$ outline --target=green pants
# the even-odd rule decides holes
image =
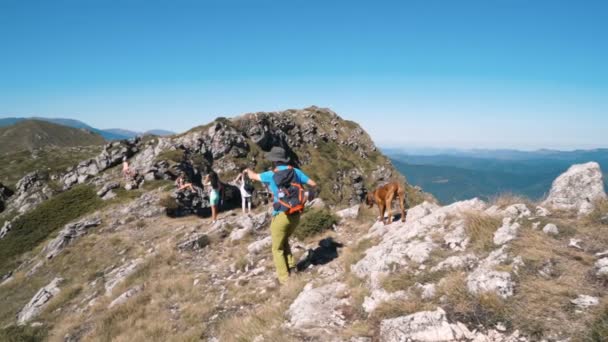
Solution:
[[[294,231],[298,224],[300,219],[300,214],[286,215],[285,213],[281,213],[273,217],[271,225],[272,253],[277,275],[279,282],[283,284],[288,280],[289,274],[289,268],[297,267],[296,266],[295,260],[291,252],[288,240]]]

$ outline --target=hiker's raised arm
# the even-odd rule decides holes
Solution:
[[[259,174],[249,169],[246,169],[245,171],[250,179],[253,180],[257,181],[261,181],[260,176]]]
[[[314,180],[310,179],[309,179],[306,184],[311,187],[317,187],[317,183]]]

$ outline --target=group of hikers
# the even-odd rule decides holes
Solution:
[[[297,227],[306,202],[313,199],[316,192],[316,182],[299,169],[290,165],[290,160],[285,149],[281,147],[273,147],[265,156],[273,165],[272,169],[261,173],[257,173],[248,168],[241,171],[232,183],[238,187],[240,191],[243,214],[250,213],[252,208],[252,199],[255,189],[253,181],[259,182],[270,191],[272,202],[272,218],[270,226],[272,243],[272,255],[279,284],[286,283],[290,273],[296,269],[296,263],[289,245],[289,239]],[[219,209],[222,204],[224,189],[217,172],[211,171],[204,177],[203,186],[208,195],[212,221],[214,225],[218,220]],[[187,191],[197,192],[201,190],[188,180],[186,173],[182,171],[174,182],[178,191]],[[123,171],[129,171],[129,164],[125,164]],[[304,186],[309,187],[305,191]]]

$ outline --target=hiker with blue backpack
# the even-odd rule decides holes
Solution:
[[[244,170],[250,179],[268,184],[269,188],[273,195],[273,217],[271,223],[272,254],[279,283],[283,284],[287,282],[290,271],[296,267],[296,263],[289,246],[289,238],[293,233],[298,225],[306,201],[314,196],[317,184],[299,169],[289,165],[289,159],[285,150],[280,147],[273,147],[266,155],[266,159],[274,163],[274,169],[259,174],[249,169]],[[303,185],[309,186],[308,197],[306,197]]]

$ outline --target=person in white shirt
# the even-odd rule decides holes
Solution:
[[[248,178],[248,175],[244,173],[240,173],[234,181],[235,184],[239,187],[242,201],[242,210],[243,214],[250,213],[251,211],[253,186],[251,182]]]

